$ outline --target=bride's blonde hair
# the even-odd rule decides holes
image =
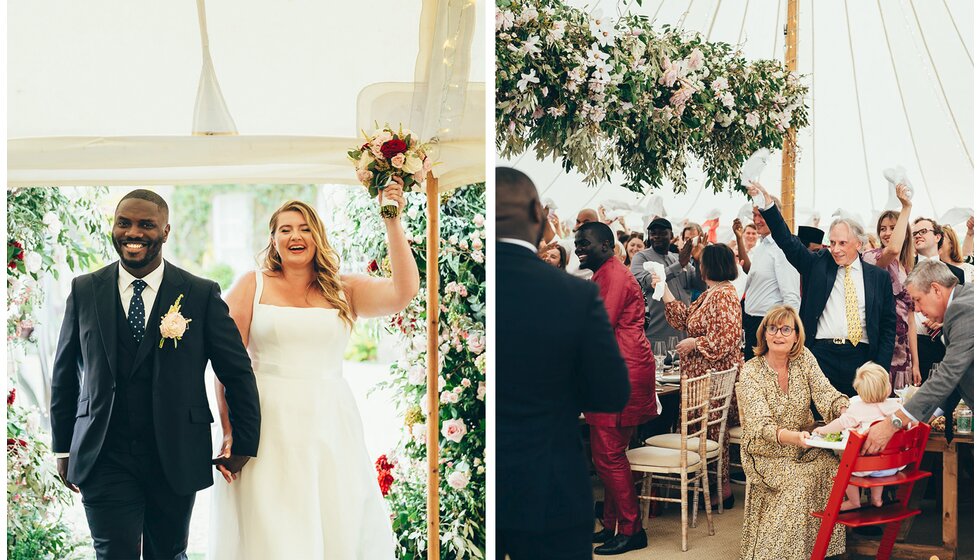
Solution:
[[[294,211],[301,214],[310,228],[316,250],[312,264],[315,275],[314,282],[318,290],[329,304],[338,309],[340,318],[352,329],[354,322],[354,316],[350,305],[345,298],[339,270],[339,256],[328,242],[323,224],[314,208],[301,201],[291,199],[274,212],[269,223],[270,234],[269,243],[265,249],[264,268],[269,271],[282,272],[282,260],[274,246],[275,231],[279,215],[285,212]]]

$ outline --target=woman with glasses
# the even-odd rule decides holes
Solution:
[[[700,258],[700,271],[708,289],[689,306],[677,299],[666,286],[663,297],[667,322],[674,328],[687,333],[688,337],[680,341],[676,348],[680,356],[681,376],[696,377],[742,365],[744,359],[741,349],[741,311],[738,294],[731,281],[737,278],[736,262],[733,251],[725,244],[717,243],[705,247]],[[734,508],[734,496],[731,491],[729,473],[729,459],[726,453],[722,460],[722,490],[723,504],[726,509]],[[733,397],[728,413],[726,430],[738,424],[738,414],[737,403]],[[717,440],[720,425],[709,428],[708,437]],[[654,287],[660,279],[652,274],[651,282]]]
[[[915,316],[913,302],[904,285],[904,281],[915,266],[915,253],[910,223],[911,202],[904,184],[898,184],[895,189],[896,195],[901,204],[901,212],[889,210],[882,213],[877,222],[876,232],[881,240],[882,248],[874,249],[863,253],[862,260],[885,270],[890,276],[896,307],[896,333],[894,350],[891,361],[889,373],[892,388],[896,390],[911,385],[919,385],[922,380],[920,373],[916,337],[908,335],[915,332]]]
[[[743,559],[809,559],[822,520],[809,514],[826,506],[840,460],[829,450],[809,447],[806,442],[815,419],[811,411],[814,406],[824,420],[829,422],[837,418],[849,405],[849,399],[834,388],[821,371],[814,356],[804,347],[805,337],[801,319],[793,307],[782,305],[771,309],[762,320],[757,333],[759,343],[754,349],[755,357],[743,365],[738,390],[742,405],[742,465],[751,488],[745,503],[741,550]],[[827,556],[839,555],[845,552],[844,526],[838,525],[834,531]]]

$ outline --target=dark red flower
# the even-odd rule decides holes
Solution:
[[[382,454],[376,461],[375,466],[378,473],[378,483],[383,496],[387,496],[394,481],[391,471],[394,465],[388,461],[386,455]]]
[[[14,257],[18,260],[22,260],[24,259],[24,255],[23,251],[21,251]]]
[[[379,270],[379,266],[376,260],[373,260],[368,264],[367,269],[369,273],[377,272]]]
[[[21,243],[16,241],[11,241],[12,245],[20,249],[24,248],[23,247]]]
[[[403,153],[407,150],[407,145],[403,140],[397,139],[392,139],[382,144],[381,149],[382,154],[386,159],[390,159],[398,154]]]
[[[7,266],[8,266],[8,268],[12,269],[12,270],[16,268],[16,266],[17,266],[15,261],[10,261]]]
[[[22,447],[27,447],[27,443],[24,439],[7,438],[7,445],[8,449],[12,449],[18,445]]]
[[[7,402],[8,406],[10,406],[14,403],[16,396],[16,390],[17,389],[13,388],[8,392]]]

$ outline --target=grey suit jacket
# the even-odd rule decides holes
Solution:
[[[705,290],[706,286],[700,276],[699,270],[695,267],[693,259],[684,267],[680,266],[678,254],[669,252],[665,255],[661,255],[651,248],[647,248],[634,256],[631,262],[630,271],[636,278],[640,285],[646,301],[647,315],[646,335],[652,344],[657,341],[667,342],[670,336],[676,336],[680,340],[685,338],[685,332],[674,329],[667,321],[663,301],[652,299],[651,274],[643,268],[643,263],[649,261],[658,262],[664,265],[667,285],[674,296],[686,305],[691,304],[691,290]]]
[[[906,411],[919,421],[927,421],[931,415],[954,391],[958,386],[962,398],[970,408],[974,409],[973,388],[974,366],[974,303],[973,284],[955,285],[951,303],[947,308],[943,321],[943,332],[946,342],[946,350],[945,357],[937,369],[905,405]]]

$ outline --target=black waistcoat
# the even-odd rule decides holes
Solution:
[[[156,449],[153,421],[152,396],[152,373],[153,355],[148,355],[143,358],[139,366],[134,369],[134,363],[140,349],[135,340],[121,304],[117,297],[116,314],[117,327],[116,356],[117,366],[114,401],[106,436],[105,446],[109,448],[128,451],[134,453],[155,453]],[[153,307],[142,342],[143,346],[154,343],[149,330],[155,327],[152,319],[156,314],[156,305]],[[152,354],[154,349],[150,348],[148,353]]]

